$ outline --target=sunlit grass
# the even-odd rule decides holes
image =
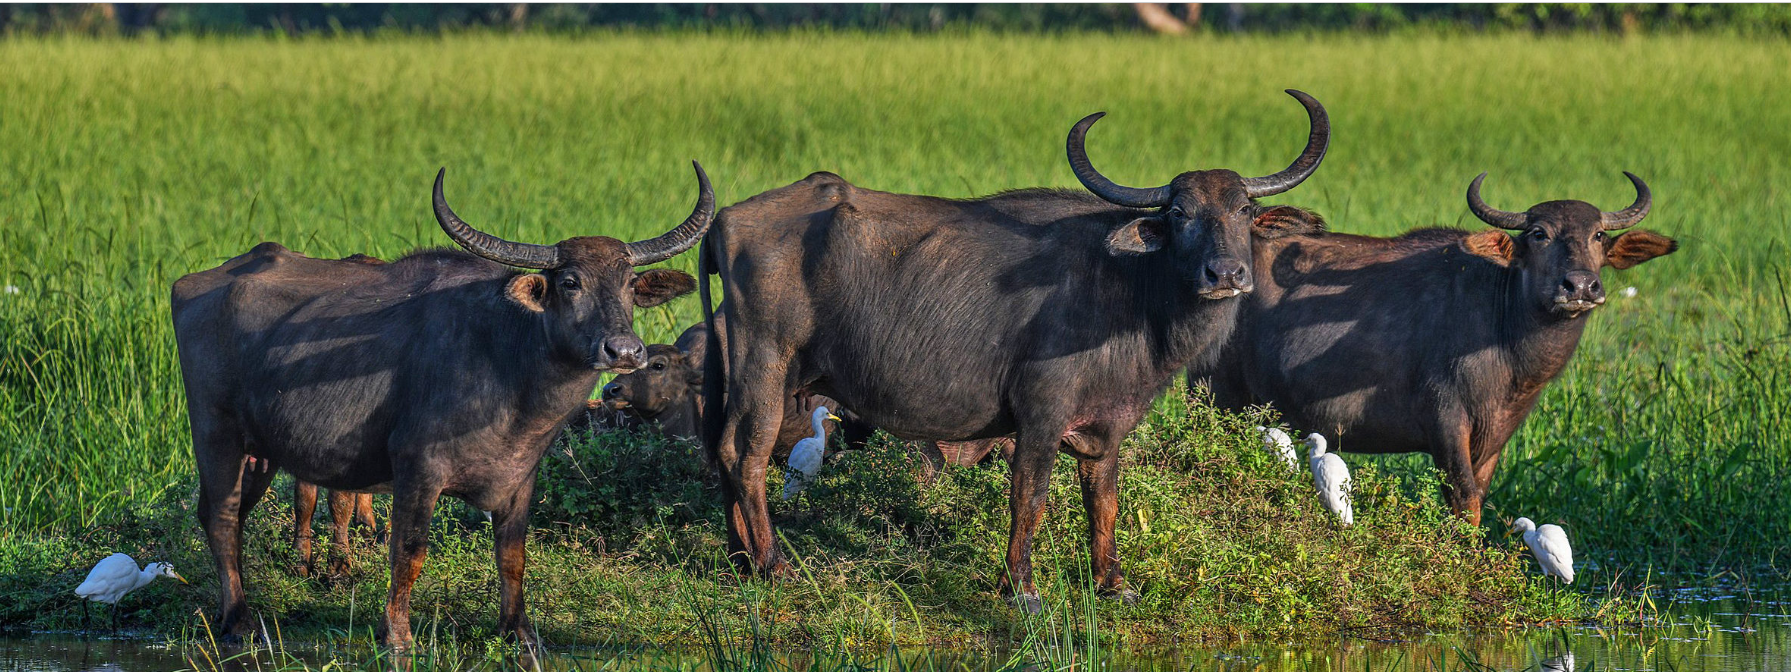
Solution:
[[[1276,200],[1318,208],[1338,230],[1383,234],[1423,225],[1475,226],[1460,196],[1472,175],[1490,170],[1485,197],[1508,210],[1555,198],[1582,198],[1613,209],[1633,197],[1619,170],[1638,172],[1655,189],[1656,211],[1644,225],[1681,239],[1681,252],[1605,280],[1638,293],[1600,309],[1575,360],[1510,446],[1490,500],[1492,514],[1565,523],[1583,557],[1610,566],[1638,563],[1782,573],[1791,554],[1791,451],[1785,451],[1791,317],[1782,282],[1791,132],[1784,42],[1695,37],[1262,37],[1161,40],[1143,36],[870,36],[797,33],[772,37],[600,35],[582,39],[483,36],[332,40],[0,41],[0,286],[0,351],[0,542],[56,536],[126,520],[142,503],[190,496],[190,446],[167,303],[170,282],[271,239],[313,256],[391,255],[444,243],[427,211],[429,178],[448,165],[448,194],[465,218],[502,236],[539,243],[589,233],[641,238],[677,223],[695,194],[686,161],[702,160],[725,204],[826,169],[869,188],[960,197],[1026,186],[1073,186],[1061,149],[1069,124],[1092,110],[1111,113],[1089,141],[1095,162],[1118,181],[1153,185],[1187,169],[1226,167],[1257,175],[1283,167],[1305,138],[1304,116],[1282,88],[1308,90],[1329,107],[1337,134],[1325,164],[1310,182]],[[699,315],[693,298],[639,313],[638,328],[649,341],[668,341]],[[1420,460],[1352,458],[1429,485]],[[691,254],[669,263],[693,271]]]

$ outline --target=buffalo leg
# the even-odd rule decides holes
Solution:
[[[1017,608],[1027,613],[1037,613],[1043,606],[1033,581],[1031,555],[1034,537],[1048,497],[1051,473],[1057,453],[1058,435],[1045,435],[1042,440],[1037,434],[1022,432],[1012,465],[1010,501],[1011,525],[1006,558],[1007,572],[1003,586]]]
[[[782,422],[784,394],[783,369],[748,361],[748,366],[731,369],[756,372],[753,378],[730,385],[729,410],[717,448],[716,460],[723,482],[724,507],[729,533],[729,555],[742,570],[774,578],[790,570],[778,547],[768,513],[766,478]]]
[[[368,530],[380,543],[386,539],[383,529],[378,526],[372,508],[373,495],[369,493],[359,493],[354,496],[354,522]]]
[[[1088,520],[1092,571],[1099,594],[1129,602],[1136,599],[1136,594],[1126,590],[1117,550],[1115,536],[1117,504],[1118,445],[1115,441],[1102,456],[1094,459],[1082,459],[1078,461],[1078,474],[1083,502]]]
[[[238,510],[242,500],[242,481],[245,475],[246,450],[243,437],[233,418],[207,409],[203,403],[190,403],[189,408],[193,433],[195,463],[200,479],[200,492],[197,515],[216,566],[219,584],[219,610],[216,622],[225,638],[231,638],[248,625],[248,613],[241,575],[241,538]]]
[[[500,609],[498,631],[515,640],[531,653],[538,650],[541,644],[526,614],[524,587],[528,525],[530,516],[529,505],[534,479],[532,475],[519,486],[514,496],[492,512],[496,559],[500,580]]]
[[[331,515],[331,540],[330,549],[331,555],[327,571],[331,577],[346,577],[352,568],[349,527],[351,518],[356,512],[357,500],[361,495],[333,490],[329,494],[328,499]]]
[[[420,574],[428,552],[428,527],[442,487],[433,483],[412,483],[401,485],[395,481],[390,521],[389,546],[391,573],[389,594],[381,629],[384,642],[395,654],[409,650],[413,640],[410,624],[410,602],[413,586]]]
[[[293,545],[298,559],[293,572],[302,578],[311,576],[313,568],[313,521],[317,500],[318,489],[316,485],[301,481],[295,481],[294,500]]]
[[[1483,492],[1476,477],[1472,457],[1471,423],[1465,418],[1445,425],[1435,455],[1438,468],[1443,472],[1445,484],[1445,500],[1454,513],[1473,525],[1480,524]]]

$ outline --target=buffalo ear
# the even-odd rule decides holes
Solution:
[[[532,312],[540,313],[544,311],[543,301],[548,289],[548,282],[544,275],[537,273],[530,273],[514,276],[507,286],[506,293],[511,301]]]
[[[1106,240],[1106,246],[1110,254],[1117,256],[1140,255],[1160,250],[1166,242],[1165,223],[1159,217],[1140,217],[1112,231]]]
[[[1485,258],[1501,265],[1507,265],[1512,261],[1515,247],[1510,235],[1500,229],[1489,229],[1474,233],[1463,239],[1461,244],[1464,250],[1471,254]]]
[[[1252,223],[1252,232],[1257,238],[1269,240],[1295,235],[1307,235],[1325,232],[1325,220],[1315,212],[1297,207],[1281,205],[1268,208],[1258,215]]]
[[[691,275],[678,270],[659,268],[641,272],[632,282],[635,305],[639,307],[653,307],[694,291],[696,282]]]
[[[1612,267],[1620,270],[1630,268],[1657,257],[1672,253],[1678,249],[1677,241],[1651,231],[1637,229],[1620,234],[1611,243],[1607,249],[1607,263]]]

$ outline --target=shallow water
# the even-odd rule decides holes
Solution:
[[[1476,670],[1741,672],[1791,670],[1791,592],[1775,591],[1771,599],[1689,588],[1656,596],[1662,615],[1646,627],[1610,628],[1575,626],[1418,635],[1387,641],[1347,636],[1292,643],[1266,643],[1107,653],[1104,668],[1132,672],[1182,672],[1188,670]],[[213,666],[196,651],[139,639],[39,635],[0,639],[0,672],[160,672]],[[779,658],[776,669],[930,670],[961,672],[998,669],[1015,660],[1016,652],[942,651],[903,651],[899,667],[889,655],[821,662],[808,659],[806,653]],[[662,651],[624,653],[612,650],[572,649],[555,651],[543,667],[548,670],[589,669],[667,671],[715,668],[701,652]],[[1035,650],[1017,653],[1042,670],[1067,666],[1073,658],[1058,652]],[[226,669],[258,670],[282,667],[263,658],[260,665],[246,658]],[[296,655],[316,666],[328,657],[323,652],[295,650]],[[490,667],[470,658],[446,667]]]

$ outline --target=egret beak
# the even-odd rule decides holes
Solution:
[[[828,419],[837,422],[843,422],[842,418],[832,413],[828,413]]]
[[[181,576],[176,573],[171,572],[171,576],[185,585],[192,585],[185,578]]]

